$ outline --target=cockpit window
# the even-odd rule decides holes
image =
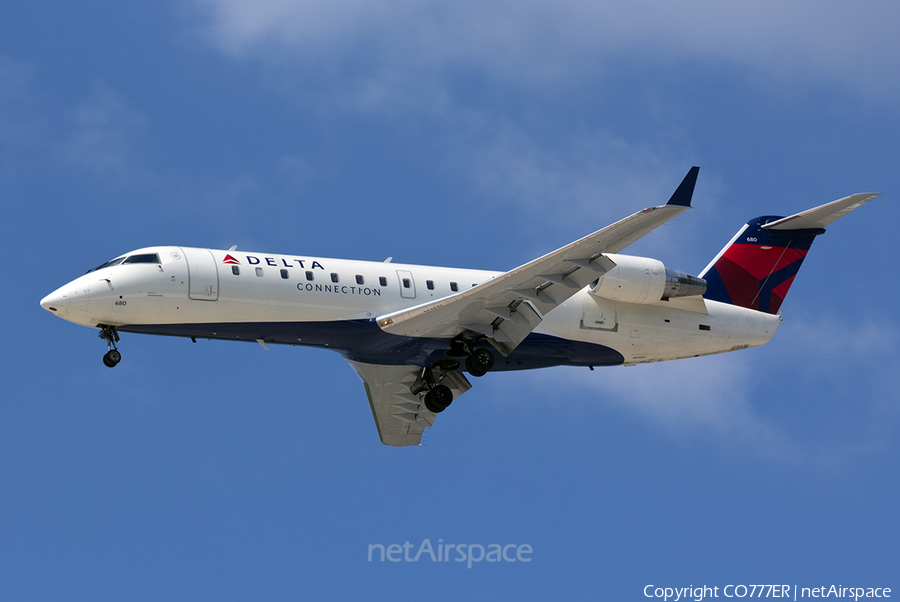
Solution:
[[[125,257],[124,256],[109,261],[97,267],[92,269],[87,272],[88,273],[109,267],[113,266],[118,265],[124,261]]]
[[[130,256],[124,260],[123,264],[148,263],[152,263],[159,264],[160,262],[158,254],[155,253],[151,254],[142,254]]]

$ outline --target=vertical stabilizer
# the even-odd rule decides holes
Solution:
[[[700,276],[707,281],[706,299],[718,301],[769,313],[777,313],[816,235],[823,233],[825,229],[819,229],[771,232],[761,226],[780,217],[765,216],[749,221],[738,234]]]
[[[879,195],[877,194],[856,194],[788,217],[762,216],[749,221],[713,260],[700,276],[708,282],[704,298],[773,314],[777,313],[816,236],[825,232],[824,227]]]

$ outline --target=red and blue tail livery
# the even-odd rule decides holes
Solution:
[[[777,313],[816,236],[825,233],[825,226],[879,195],[873,194],[857,194],[789,217],[763,216],[749,221],[699,276],[707,281],[707,290],[703,298],[772,314]]]
[[[699,276],[707,281],[706,299],[718,301],[773,314],[777,313],[815,237],[825,229],[780,231],[770,232],[763,228],[765,224],[782,218],[766,216],[749,221],[706,271]]]

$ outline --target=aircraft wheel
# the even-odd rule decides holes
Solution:
[[[453,395],[451,390],[445,385],[437,385],[426,394],[424,401],[426,408],[433,413],[439,413],[446,409],[453,401]]]
[[[466,370],[473,376],[478,377],[482,376],[494,366],[494,357],[487,349],[476,349],[471,355],[466,358]]]
[[[117,350],[113,349],[106,353],[103,357],[103,362],[106,366],[111,368],[116,366],[121,360],[121,354]]]

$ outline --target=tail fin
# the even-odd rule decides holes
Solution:
[[[875,194],[856,194],[788,217],[762,216],[749,221],[713,260],[700,276],[708,282],[704,298],[773,314],[777,313],[815,237],[825,232],[825,226],[879,195]]]

